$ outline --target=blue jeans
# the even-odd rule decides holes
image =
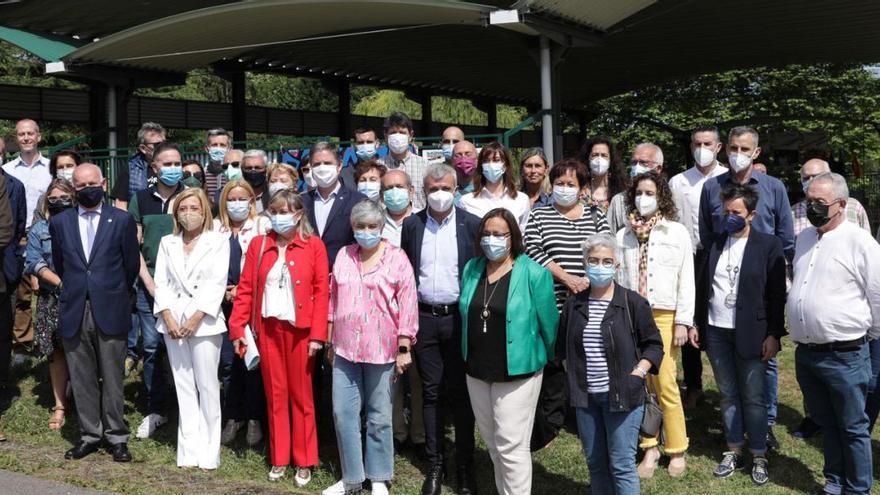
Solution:
[[[577,408],[576,413],[579,435],[587,459],[593,495],[638,495],[640,491],[640,482],[636,472],[636,456],[639,437],[639,428],[644,415],[643,406],[624,412],[613,412],[609,410],[607,393],[588,394],[588,408]]]
[[[153,313],[153,299],[140,282],[137,289],[137,300],[136,304],[137,316],[143,340],[143,375],[147,398],[147,405],[148,413],[165,415],[165,390],[166,386],[163,368],[161,364],[165,350],[163,337],[156,330],[156,318]]]
[[[332,384],[333,413],[343,481],[347,488],[359,487],[367,477],[372,481],[390,481],[393,476],[393,431],[392,424],[394,363],[382,364],[353,363],[337,355],[333,361]],[[361,448],[364,441],[361,435],[361,410],[364,406],[366,410],[366,430],[365,453]]]
[[[869,420],[869,433],[872,432],[878,416],[880,412],[880,390],[878,390],[880,371],[880,339],[875,339],[868,343],[870,356],[871,370],[866,399],[866,410]]]
[[[127,342],[127,357],[137,362],[138,358],[137,348],[139,331],[139,316],[137,312],[133,312],[131,316],[132,323],[131,328],[128,333]]]
[[[778,406],[778,376],[777,359],[774,357],[767,362],[765,368],[765,383],[764,387],[765,397],[765,401],[767,412],[767,426],[774,426],[776,423],[777,412]]]
[[[842,352],[838,351],[824,352],[813,351],[804,345],[799,345],[796,350],[795,358],[797,378],[813,418],[822,428],[823,437],[825,492],[831,494],[870,494],[872,482],[872,456],[867,414],[865,412],[866,395],[870,376],[870,365],[868,345],[862,345],[858,350]]]
[[[737,354],[734,330],[709,326],[706,333],[707,352],[721,397],[721,409],[726,441],[729,448],[741,448],[745,443],[745,433],[748,433],[748,447],[753,455],[764,455],[766,451],[766,441],[768,425],[768,410],[765,389],[768,365],[759,358],[743,359]]]

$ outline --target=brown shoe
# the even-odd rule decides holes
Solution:
[[[7,441],[7,438],[5,434],[1,429],[0,432],[0,442],[4,442]]]
[[[683,406],[684,410],[691,410],[695,409],[700,401],[702,400],[704,395],[702,389],[687,389],[683,402]]]

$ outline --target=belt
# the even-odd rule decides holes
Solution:
[[[420,311],[430,314],[435,317],[441,317],[450,315],[458,311],[458,307],[457,303],[439,305],[435,305],[419,302],[418,305]]]
[[[861,348],[862,345],[867,342],[867,337],[864,336],[857,339],[846,341],[838,341],[820,344],[799,343],[800,346],[804,346],[810,350],[815,352],[850,351],[855,351]]]

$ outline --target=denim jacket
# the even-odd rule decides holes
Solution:
[[[28,234],[28,240],[26,248],[26,259],[24,271],[25,275],[35,275],[43,268],[48,268],[54,272],[54,268],[52,259],[51,240],[48,221],[44,220],[39,220],[33,224]],[[40,286],[41,290],[53,290],[56,288],[40,280]]]

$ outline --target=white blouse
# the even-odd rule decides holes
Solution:
[[[292,324],[295,324],[295,302],[290,272],[286,265],[286,261],[284,256],[279,256],[277,261],[270,270],[267,275],[263,297],[262,308],[262,317],[266,318],[273,317],[279,320],[287,321]]]

